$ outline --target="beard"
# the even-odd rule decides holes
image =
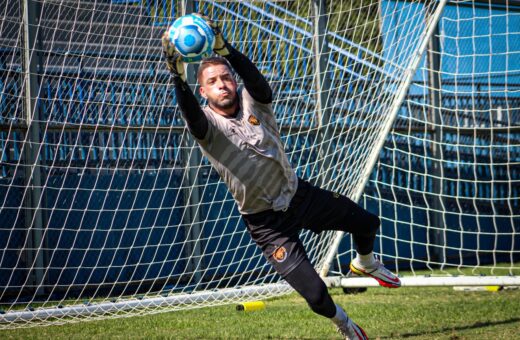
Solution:
[[[210,107],[211,106],[220,109],[221,109],[225,110],[233,107],[236,103],[236,95],[230,98],[225,98],[219,101],[213,100],[209,100]]]

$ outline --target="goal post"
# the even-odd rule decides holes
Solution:
[[[255,63],[274,89],[273,107],[289,160],[300,177],[350,197],[382,218],[375,250],[385,264],[403,276],[404,285],[487,285],[494,278],[502,285],[518,284],[520,253],[520,64],[519,7],[517,3],[382,0],[246,1],[28,0],[15,2],[0,0],[0,135],[0,329],[53,325],[214,306],[287,294],[291,289],[273,270],[249,236],[230,193],[191,138],[179,113],[170,76],[163,63],[160,36],[172,19],[191,10],[202,11],[219,23],[227,39]],[[303,231],[301,237],[312,263],[331,286],[372,286],[366,279],[346,277],[353,249],[350,237],[332,231],[319,234]],[[196,90],[196,78],[188,77],[189,85]]]

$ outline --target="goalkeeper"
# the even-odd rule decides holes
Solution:
[[[335,305],[323,281],[310,263],[298,234],[304,227],[318,234],[325,230],[339,230],[351,233],[355,242],[357,256],[349,266],[354,273],[373,277],[384,287],[400,287],[400,280],[377,260],[372,253],[376,234],[380,224],[379,218],[365,210],[345,196],[318,188],[297,177],[285,154],[272,107],[273,93],[267,81],[249,59],[230,45],[223,37],[219,27],[209,19],[203,17],[214,30],[216,39],[214,50],[219,56],[203,59],[197,73],[200,95],[207,100],[208,105],[202,108],[186,82],[184,70],[184,63],[165,33],[162,40],[167,66],[173,77],[177,101],[190,133],[195,137],[202,151],[227,185],[235,200],[252,238],[275,269],[297,292],[303,296],[313,311],[332,320],[340,333],[348,339],[367,339],[365,332],[347,316],[341,307]],[[244,87],[238,88],[232,69],[243,79]]]

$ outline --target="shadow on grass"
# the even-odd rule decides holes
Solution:
[[[512,319],[498,321],[480,322],[476,322],[470,325],[457,327],[448,327],[437,330],[432,330],[425,332],[408,333],[391,335],[392,336],[384,336],[378,337],[381,339],[395,338],[396,335],[400,338],[406,338],[411,337],[437,334],[441,334],[446,332],[459,331],[482,328],[492,326],[502,325],[515,323],[520,322],[520,318],[510,318]]]

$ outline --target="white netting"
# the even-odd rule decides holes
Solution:
[[[26,12],[19,2],[2,2],[0,34],[1,71],[0,162],[0,307],[0,329],[140,314],[204,306],[281,294],[288,291],[251,241],[230,195],[190,138],[177,111],[172,85],[162,62],[159,37],[169,23],[182,12],[180,2],[30,0]],[[488,112],[475,102],[476,92],[483,90],[492,99],[489,81],[497,69],[488,70],[485,90],[462,84],[461,74],[473,81],[483,74],[479,68],[481,51],[472,51],[474,67],[442,69],[456,81],[448,90],[452,98],[473,97],[467,106],[456,103],[450,120],[428,122],[423,113],[434,106],[427,95],[433,86],[415,81],[404,106],[400,105],[432,29],[444,2],[331,1],[321,10],[308,1],[182,2],[188,7],[200,8],[221,24],[227,38],[257,64],[275,90],[274,107],[289,158],[300,176],[330,189],[359,199],[397,109],[401,108],[396,125],[405,127],[392,131],[382,155],[403,149],[402,155],[435,163],[439,154],[432,151],[431,145],[458,145],[469,141],[428,140],[431,127],[452,131],[461,117],[468,117],[470,126]],[[435,178],[458,183],[469,183],[443,169],[440,177],[399,157],[383,157],[377,165],[376,180],[370,183],[362,202],[383,217],[383,231],[378,250],[401,262],[440,263],[403,253],[401,230],[445,230],[443,225],[435,229],[428,218],[398,216],[399,207],[414,211],[406,201],[416,194],[426,202],[424,212],[436,211],[447,226],[451,211],[430,206],[430,187],[422,183]],[[483,220],[490,217],[496,230],[503,217],[510,220],[509,235],[518,238],[513,232],[518,204],[518,139],[501,137],[499,145],[496,129],[487,129],[504,158],[490,158],[491,179],[513,197],[504,206],[495,194],[489,198],[494,212],[462,210],[458,215],[478,219],[478,235],[487,235]],[[335,232],[314,235],[306,232],[302,235],[312,261],[323,269],[334,250]],[[515,71],[518,35],[510,28],[499,34],[507,37],[504,50],[489,49],[485,57],[508,54],[503,83],[510,84]],[[514,88],[510,88],[501,110],[511,129],[515,121]],[[465,252],[465,245],[436,245],[414,235],[410,247],[428,247]],[[519,21],[516,10],[506,7],[500,17],[508,18],[509,28]],[[384,177],[406,172],[410,185]],[[489,146],[470,141],[467,150],[489,150]],[[482,19],[450,18],[457,25]],[[518,241],[507,248],[513,261]],[[461,207],[466,200],[460,191],[455,200]],[[452,163],[445,154],[441,160],[447,170]],[[484,160],[474,158],[474,173]],[[476,183],[489,183],[489,177],[478,177]],[[476,40],[480,33],[474,31],[467,36]],[[402,139],[415,143],[396,143]]]
[[[431,40],[429,47],[385,145],[361,201],[371,210],[381,215],[383,224],[377,251],[381,253],[385,263],[402,271],[433,275],[456,274],[518,275],[520,255],[520,3],[493,4],[489,2],[458,1],[448,3]],[[391,27],[402,18],[388,16],[382,27]],[[396,13],[403,4],[399,2],[388,2],[389,11]],[[339,252],[350,257],[350,251],[347,246]]]

